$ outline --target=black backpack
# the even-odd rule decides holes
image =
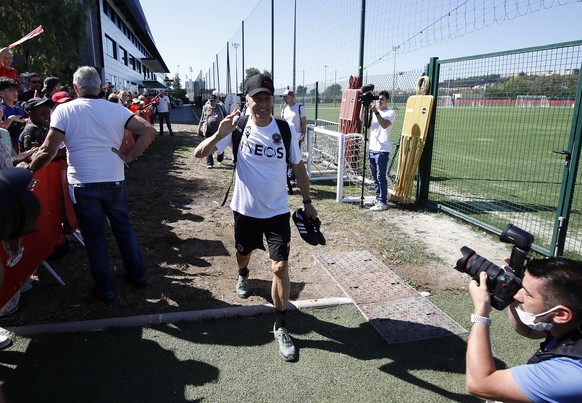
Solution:
[[[234,169],[236,169],[237,156],[240,146],[241,139],[247,123],[248,121],[249,115],[243,115],[239,117],[236,128],[232,133],[232,145]],[[287,164],[289,164],[290,149],[292,136],[288,123],[283,119],[275,117],[275,120],[281,134],[286,156],[285,157]],[[292,185],[289,179],[287,178],[288,193],[293,195]],[[224,199],[221,205],[222,206],[226,203],[232,182],[228,188]]]

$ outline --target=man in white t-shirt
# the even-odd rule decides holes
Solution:
[[[267,240],[273,275],[271,293],[276,312],[274,331],[281,357],[287,361],[294,360],[297,356],[295,347],[287,331],[285,321],[290,291],[290,282],[288,262],[291,233],[289,220],[290,214],[287,197],[285,148],[277,122],[272,115],[274,87],[271,78],[262,74],[257,74],[249,78],[245,88],[247,108],[251,113],[241,137],[236,166],[236,176],[233,196],[230,206],[234,213],[236,254],[239,271],[236,292],[242,299],[250,296],[248,281],[249,271],[248,266],[253,249],[264,249],[263,235]],[[220,124],[217,132],[212,136],[204,140],[195,150],[194,155],[199,159],[217,151],[221,152],[228,146],[232,146],[232,133],[236,127],[239,114],[235,111],[227,116]],[[297,141],[291,141],[288,159],[294,170],[303,197],[304,209],[306,218],[316,219],[318,213],[311,203],[309,181]]]
[[[295,99],[295,95],[292,89],[287,89],[282,95],[286,105],[281,112],[281,117],[285,119],[288,122],[293,124],[296,129],[297,133],[297,137],[300,143],[302,142],[306,133],[307,121],[307,115],[305,109],[305,107],[301,104],[296,103]]]
[[[379,91],[377,103],[371,102],[370,109],[373,115],[370,127],[369,150],[369,162],[371,174],[375,187],[376,201],[375,205],[370,208],[371,211],[383,211],[388,209],[387,168],[388,164],[389,154],[392,148],[390,141],[390,132],[395,119],[395,114],[394,110],[388,109],[389,95],[388,91]]]
[[[110,102],[98,96],[101,90],[101,78],[94,67],[84,66],[77,69],[73,76],[73,84],[78,98],[57,107],[51,116],[50,131],[28,167],[33,172],[45,167],[54,158],[63,140],[67,150],[67,177],[77,219],[84,241],[90,269],[94,282],[93,292],[101,301],[110,302],[115,299],[115,289],[108,254],[105,229],[107,218],[122,256],[126,280],[136,287],[146,286],[146,270],[137,240],[129,220],[127,200],[127,190],[124,173],[124,164],[133,161],[145,151],[155,136],[156,131],[149,123],[120,104]],[[124,135],[124,128],[130,131],[137,137],[134,144],[126,153],[120,150]]]
[[[159,135],[162,136],[164,135],[164,131],[163,127],[164,121],[165,121],[169,131],[170,136],[173,136],[173,133],[171,125],[170,118],[171,102],[169,96],[165,95],[163,90],[160,90],[160,96],[157,102],[157,113],[159,121],[160,126]]]

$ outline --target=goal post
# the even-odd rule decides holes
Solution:
[[[307,126],[306,147],[306,170],[311,181],[336,181],[336,202],[345,202],[352,203],[361,201],[361,195],[359,191],[362,181],[365,161],[364,156],[364,142],[363,135],[359,133],[342,133],[332,130],[337,127],[337,123],[318,120],[315,126],[311,124]],[[365,195],[365,201],[372,196]],[[343,185],[348,184],[349,192]]]
[[[529,108],[534,107],[542,107],[546,108],[551,106],[546,95],[518,95],[515,102],[515,107],[525,107]]]
[[[445,96],[438,96],[437,99],[437,107],[442,108],[453,108],[454,106],[453,100],[452,96],[448,95],[443,95]]]

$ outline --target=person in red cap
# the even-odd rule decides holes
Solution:
[[[276,311],[273,331],[280,355],[285,361],[294,361],[297,357],[296,349],[286,327],[286,316],[291,289],[288,260],[291,237],[290,218],[286,179],[287,161],[293,167],[303,199],[304,214],[307,219],[317,219],[317,213],[310,198],[310,185],[298,141],[291,141],[294,129],[285,121],[272,116],[274,87],[271,77],[263,74],[256,74],[248,79],[245,88],[247,108],[251,111],[249,118],[241,117],[237,109],[220,122],[217,132],[200,143],[194,151],[195,158],[203,158],[215,152],[223,152],[227,146],[233,147],[234,130],[240,140],[237,153],[234,190],[230,206],[234,213],[234,227],[238,276],[235,293],[241,298],[252,296],[248,281],[251,254],[256,249],[265,250],[263,238],[267,240],[272,274],[271,297]],[[288,149],[283,136],[284,128],[288,133]],[[247,119],[244,125],[239,127],[237,119]]]
[[[59,91],[52,95],[51,100],[55,103],[55,107],[59,105],[70,101],[74,99],[73,97],[69,96],[68,92],[64,91]]]

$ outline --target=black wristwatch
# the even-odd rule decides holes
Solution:
[[[303,204],[311,204],[312,202],[312,201],[309,197],[308,199],[304,199],[303,202]]]

